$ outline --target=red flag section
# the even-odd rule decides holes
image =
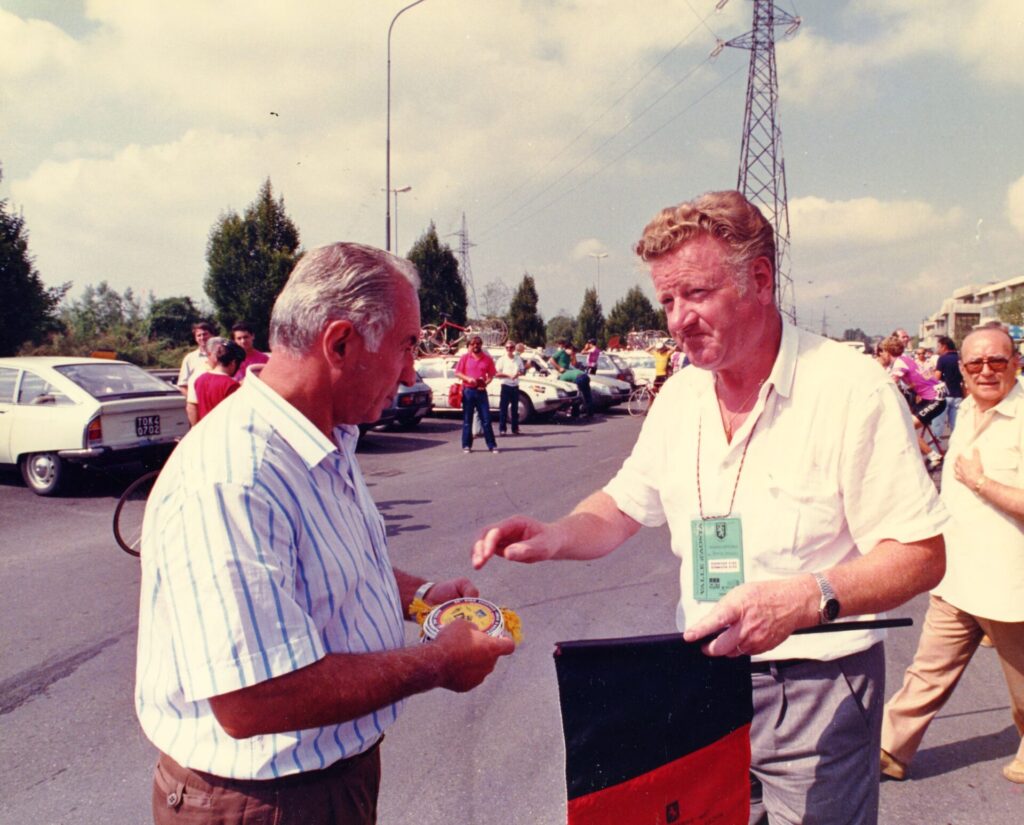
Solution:
[[[666,636],[559,643],[555,655],[566,747],[568,825],[746,825],[750,803],[750,755],[749,732],[752,711],[749,658],[706,658],[696,644],[686,644],[678,633]]]

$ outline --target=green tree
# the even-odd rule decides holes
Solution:
[[[576,335],[576,320],[570,316],[562,309],[558,314],[549,319],[546,325],[546,338],[548,343],[552,344],[560,340],[573,341]]]
[[[56,313],[58,305],[70,287],[70,282],[55,288],[45,288],[28,249],[28,234],[22,217],[8,211],[7,200],[3,198],[0,202],[0,356],[14,355],[22,344],[29,340],[38,341],[46,334],[60,328]]]
[[[583,302],[576,320],[575,342],[579,349],[590,339],[595,339],[602,348],[605,344],[605,320],[601,304],[598,298],[596,288],[588,288],[585,292]]]
[[[1013,294],[1007,299],[999,303],[996,309],[998,319],[1006,324],[1018,326],[1024,325],[1024,293],[1018,292]]]
[[[163,340],[176,345],[191,345],[193,338],[192,328],[194,324],[206,319],[189,296],[179,296],[160,299],[151,301],[147,315],[147,327],[150,337]]]
[[[842,341],[857,341],[867,343],[871,341],[870,337],[859,328],[852,329],[848,328],[843,333]]]
[[[435,225],[432,221],[427,231],[418,239],[409,252],[407,258],[416,265],[421,281],[419,292],[421,316],[423,323],[441,323],[445,317],[458,324],[465,324],[467,317],[467,298],[466,289],[459,272],[458,262],[449,246],[440,242]]]
[[[253,324],[257,348],[267,349],[270,318],[273,304],[297,261],[301,257],[299,231],[287,215],[283,197],[274,200],[270,178],[261,186],[258,196],[241,217],[233,211],[222,215],[210,232],[206,256],[208,267],[204,288],[212,303],[220,326],[228,330],[233,323],[243,320]]]
[[[538,311],[538,295],[533,277],[524,272],[523,278],[510,303],[508,318],[509,337],[513,340],[534,347],[544,345],[546,340],[544,320]]]
[[[665,329],[666,325],[664,310],[656,310],[639,286],[634,286],[620,301],[616,303],[609,314],[606,327],[608,337],[619,335],[624,342],[628,333],[633,330]]]

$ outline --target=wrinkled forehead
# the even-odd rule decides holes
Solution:
[[[1016,351],[1012,344],[1011,340],[1007,334],[998,330],[981,330],[970,333],[965,339],[962,346],[961,355],[962,360],[969,361],[977,358],[998,355],[1009,357],[1015,355]]]

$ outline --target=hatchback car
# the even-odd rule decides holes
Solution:
[[[151,465],[159,465],[189,428],[183,398],[177,389],[135,365],[116,360],[66,357],[0,357],[0,464],[18,465],[26,485],[39,495],[55,495],[66,483],[70,467],[121,464],[139,460]]]

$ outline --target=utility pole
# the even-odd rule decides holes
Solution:
[[[597,259],[597,278],[595,290],[595,293],[599,298],[601,265],[601,260],[608,257],[608,252],[602,252],[598,253],[588,253],[588,256]]]
[[[794,287],[790,271],[790,233],[782,140],[777,110],[778,90],[775,55],[775,26],[787,26],[783,36],[792,36],[801,23],[801,19],[776,8],[773,0],[753,0],[753,27],[751,31],[719,45],[746,49],[751,51],[740,163],[737,187],[750,201],[760,207],[775,229],[776,253],[776,300],[781,313],[795,324],[797,320]]]
[[[467,294],[472,306],[474,319],[480,320],[480,317],[469,257],[469,249],[476,245],[469,241],[465,212],[462,216],[461,229],[457,232],[449,234],[459,237],[459,247],[458,252],[460,265],[460,269]]]

